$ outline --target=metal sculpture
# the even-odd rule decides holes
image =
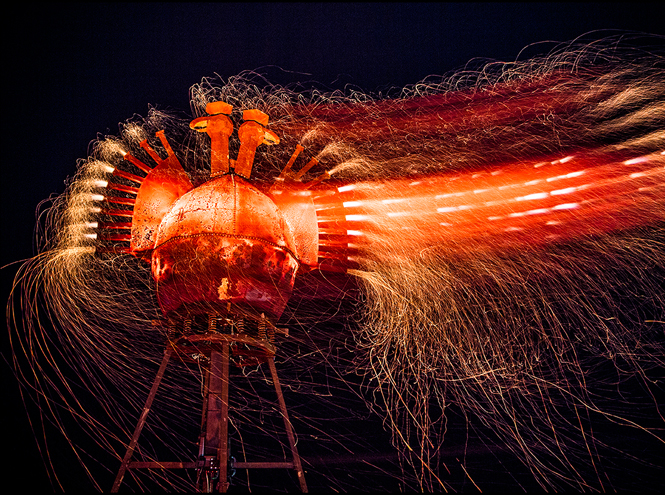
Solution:
[[[450,406],[503,449],[510,449],[539,488],[608,489],[631,461],[645,478],[659,461],[657,448],[646,448],[614,465],[614,428],[625,428],[632,441],[662,445],[658,392],[662,374],[664,168],[663,133],[664,57],[654,48],[622,47],[623,39],[557,47],[543,58],[480,67],[409,87],[393,98],[352,93],[296,93],[281,87],[262,88],[239,77],[220,83],[208,79],[191,89],[195,118],[184,120],[152,111],[143,121],[123,123],[119,137],[101,139],[47,217],[47,239],[40,255],[21,267],[9,317],[17,366],[43,414],[60,419],[63,410],[116,462],[130,470],[160,458],[151,447],[132,455],[141,431],[126,428],[144,420],[151,403],[175,378],[165,372],[168,362],[186,362],[194,369],[188,381],[173,385],[165,401],[177,417],[202,405],[197,386],[204,383],[204,418],[197,460],[186,465],[199,472],[199,489],[225,489],[224,419],[225,371],[232,362],[244,371],[260,363],[273,364],[285,320],[300,326],[280,347],[299,341],[281,362],[308,371],[281,377],[319,410],[337,406],[332,394],[322,393],[302,375],[327,365],[325,379],[345,384],[343,370],[357,370],[370,394],[369,407],[379,407],[403,462],[414,473],[403,484],[425,491],[455,488],[445,456]],[[329,294],[315,280],[323,280],[353,301],[354,321],[340,319],[328,327],[318,318]],[[169,420],[150,433],[182,457],[192,454]],[[334,443],[344,449],[366,433],[360,428]],[[294,163],[305,148],[315,158],[295,172]],[[147,481],[160,487],[171,486],[154,468]],[[279,465],[300,473],[290,444],[290,458]],[[639,409],[630,393],[643,388]],[[78,397],[87,393],[101,414]],[[474,479],[461,460],[462,480]],[[318,447],[320,429],[306,437]],[[151,392],[148,378],[158,372]],[[350,480],[340,491],[356,488]],[[276,374],[265,380],[277,386]]]
[[[294,202],[292,194],[306,189],[288,186],[289,182],[280,182],[266,194],[251,184],[250,177],[256,148],[262,144],[278,144],[280,139],[266,128],[269,116],[257,110],[245,110],[238,133],[241,144],[237,159],[230,159],[228,141],[233,129],[230,105],[220,101],[207,104],[207,116],[194,119],[189,126],[194,130],[207,133],[211,141],[211,179],[197,187],[193,187],[169,144],[164,132],[157,133],[169,156],[164,160],[144,141],[143,146],[159,165],[152,169],[128,153],[124,158],[148,173],[145,179],[115,170],[115,174],[141,183],[137,191],[125,187],[124,192],[136,192],[130,237],[115,237],[117,241],[130,241],[130,254],[150,262],[169,338],[164,357],[114,483],[112,491],[118,490],[128,468],[197,469],[198,491],[227,491],[230,460],[228,449],[229,362],[242,366],[268,363],[293,459],[285,462],[233,462],[233,468],[288,468],[296,471],[302,492],[308,491],[274,362],[276,333],[289,334],[275,326],[289,300],[297,270],[315,264],[318,250],[318,230],[312,200],[300,194]],[[206,390],[204,396],[202,432],[197,462],[132,462],[132,456],[167,365],[174,354],[183,361],[204,362],[206,369]],[[278,198],[277,204],[268,194]]]

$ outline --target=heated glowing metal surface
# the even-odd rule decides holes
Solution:
[[[164,160],[144,141],[142,146],[158,164],[153,170],[133,156],[126,154],[124,158],[148,173],[146,178],[124,174],[123,178],[142,184],[136,194],[131,232],[130,251],[137,256],[150,261],[160,307],[165,315],[230,311],[231,307],[257,317],[264,315],[275,320],[279,319],[290,297],[298,265],[313,267],[317,264],[318,244],[318,230],[314,206],[309,193],[299,182],[288,187],[274,188],[269,192],[274,200],[249,182],[256,149],[260,144],[279,144],[279,138],[267,128],[268,116],[257,110],[244,110],[243,115],[245,122],[239,128],[240,149],[236,160],[230,160],[228,140],[233,130],[231,118],[232,106],[224,102],[210,102],[205,109],[209,115],[192,120],[190,127],[194,130],[207,133],[211,140],[211,173],[208,181],[194,188],[172,150],[163,131],[157,133],[169,156]]]
[[[138,256],[149,256],[155,244],[158,228],[163,218],[177,199],[194,187],[167,142],[163,132],[158,134],[166,148],[168,152],[168,157],[162,160],[152,151],[152,155],[158,158],[156,167],[149,171],[148,175],[142,182],[136,197],[132,222],[130,250]],[[136,164],[138,160],[132,157],[126,157],[126,159],[131,160]],[[143,168],[148,167],[143,163]]]
[[[242,306],[255,313],[264,312],[274,318],[279,318],[290,296],[297,268],[296,250],[290,230],[277,206],[264,194],[239,176],[227,174],[209,181],[179,198],[161,223],[152,258],[152,272],[157,283],[159,302],[164,312],[169,313],[183,306],[190,309],[197,305],[209,306],[208,310],[225,309],[227,302]]]

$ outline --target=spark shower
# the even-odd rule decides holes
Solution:
[[[632,452],[609,431],[641,438],[655,450],[662,450],[663,306],[665,191],[665,70],[662,36],[560,45],[544,56],[524,61],[469,66],[447,77],[433,77],[386,95],[272,86],[250,72],[229,79],[207,78],[190,89],[192,116],[182,117],[155,109],[121,124],[118,135],[99,139],[63,192],[44,213],[38,234],[40,254],[23,264],[16,278],[7,313],[16,370],[29,406],[61,432],[98,490],[108,490],[95,474],[95,464],[116,471],[170,336],[162,297],[158,299],[152,244],[136,233],[139,190],[158,164],[175,159],[183,169],[170,205],[189,188],[210,187],[215,176],[216,141],[195,125],[223,101],[230,123],[252,122],[243,111],[256,110],[271,117],[263,135],[273,146],[256,145],[250,183],[273,203],[292,208],[284,220],[293,231],[306,231],[306,241],[294,241],[295,285],[278,322],[289,334],[279,334],[276,361],[295,412],[306,471],[308,444],[337,456],[366,449],[363,431],[322,428],[326,409],[329,417],[362,416],[362,408],[382,419],[402,468],[393,475],[405,489],[456,490],[445,440],[455,421],[477,434],[474,438],[515,456],[538,487],[600,491],[621,487],[624,462],[637,472],[662,472],[662,460]],[[181,363],[169,373],[154,407],[142,458],[194,456],[197,427],[196,408],[200,406],[201,373],[195,364]],[[269,406],[253,393],[257,381],[270,381],[259,366],[245,366],[230,380],[241,392],[229,406],[236,452],[269,447],[243,440],[243,432],[260,431],[270,436]],[[157,470],[134,477],[135,489],[183,489],[187,484]],[[330,469],[322,476],[330,489],[351,490],[359,486]],[[230,129],[227,155],[240,164],[244,138]],[[484,485],[457,459],[470,483]],[[48,439],[38,439],[49,465]],[[150,186],[171,194],[158,180]]]

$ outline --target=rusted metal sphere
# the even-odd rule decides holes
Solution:
[[[152,272],[157,285],[157,293],[160,306],[165,314],[192,312],[224,312],[231,305],[237,310],[256,315],[264,314],[274,320],[279,318],[291,294],[298,263],[292,234],[279,209],[271,199],[243,178],[233,174],[219,176],[184,194],[173,205],[160,224],[152,257]]]

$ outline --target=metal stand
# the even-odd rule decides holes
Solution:
[[[169,343],[138,422],[114,482],[111,493],[117,492],[128,469],[197,469],[196,491],[201,492],[226,492],[229,487],[228,476],[229,468],[234,469],[280,468],[296,470],[302,493],[308,491],[300,458],[297,449],[293,430],[284,400],[274,361],[274,348],[269,341],[254,338],[243,333],[229,334],[216,332],[216,326],[211,323],[206,333],[194,335],[187,333],[175,342]],[[206,355],[209,359],[209,366],[206,373],[206,387],[203,404],[201,435],[199,441],[199,455],[197,462],[144,462],[131,460],[141,432],[167,366],[174,353],[182,353],[183,349],[192,350],[187,346],[197,342],[202,342],[206,350]],[[260,362],[267,362],[269,367],[293,460],[284,462],[235,462],[230,459],[228,448],[229,367],[231,357],[231,346],[238,342],[247,345],[254,345],[259,351],[251,353],[255,360],[258,355]]]

